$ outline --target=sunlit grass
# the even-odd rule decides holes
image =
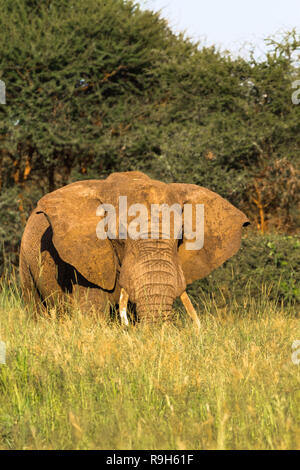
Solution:
[[[91,317],[85,317],[78,311],[58,319],[54,310],[36,321],[23,305],[15,282],[3,281],[0,297],[0,338],[7,346],[6,365],[0,365],[0,449],[294,449],[300,447],[299,419],[300,415],[300,368],[291,361],[292,341],[300,338],[299,320],[294,310],[270,303],[262,290],[257,299],[245,298],[244,304],[219,308],[212,299],[206,298],[200,312],[202,328],[199,334],[184,315],[180,315],[176,323],[153,326],[134,326],[124,329],[116,322],[106,323]]]

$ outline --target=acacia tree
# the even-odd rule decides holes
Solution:
[[[261,230],[267,230],[268,225],[293,230],[299,223],[299,108],[291,103],[292,84],[298,73],[294,56],[300,44],[299,35],[294,31],[275,41],[270,41],[270,50],[263,61],[236,59],[218,52],[214,47],[204,49],[181,35],[175,35],[157,13],[142,11],[133,0],[93,0],[83,3],[79,0],[0,0],[0,78],[6,82],[8,104],[0,106],[0,234],[8,252],[17,253],[22,228],[31,209],[42,194],[77,179],[105,177],[109,172],[138,169],[166,181],[182,181],[203,185],[219,193],[247,212]]]

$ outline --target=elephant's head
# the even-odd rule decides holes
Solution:
[[[185,292],[186,285],[197,279],[203,278],[237,252],[240,246],[242,227],[249,224],[247,217],[240,211],[218,195],[204,188],[188,184],[167,184],[153,180],[139,172],[113,173],[105,180],[100,181],[94,180],[74,183],[45,196],[39,201],[38,210],[44,212],[53,228],[53,242],[62,259],[72,265],[91,282],[106,290],[114,290],[118,284],[121,288],[120,307],[121,317],[126,324],[126,308],[128,299],[136,304],[140,319],[154,320],[160,316],[167,318],[172,317],[172,306],[175,299],[180,296],[189,314],[198,322],[196,314]],[[172,214],[170,220],[167,214]]]

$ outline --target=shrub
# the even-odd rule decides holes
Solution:
[[[216,191],[246,213],[262,233],[274,227],[293,234],[299,226],[299,172],[300,156],[299,107],[291,103],[292,84],[298,73],[293,57],[300,43],[296,30],[270,41],[269,52],[261,62],[232,57],[220,53],[213,47],[200,47],[181,35],[175,35],[159,14],[143,10],[132,0],[91,0],[84,4],[79,0],[38,2],[34,0],[0,0],[0,78],[6,82],[7,105],[0,106],[0,157],[1,243],[16,262],[18,242],[29,209],[39,196],[78,179],[101,178],[114,171],[140,170],[164,181],[196,183]],[[28,210],[19,201],[28,201]]]
[[[195,301],[199,303],[199,297],[214,296],[218,304],[229,304],[233,302],[238,302],[242,305],[244,297],[248,294],[248,298],[255,297],[264,289],[270,300],[296,305],[300,303],[300,241],[298,237],[277,234],[257,235],[253,233],[243,240],[241,248],[237,254],[204,279],[193,283],[188,290]]]

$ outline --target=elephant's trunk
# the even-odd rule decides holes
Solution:
[[[170,320],[173,316],[173,302],[179,295],[188,314],[193,320],[194,324],[199,331],[200,327],[200,322],[196,312],[185,290],[186,284],[184,277],[176,256],[176,246],[169,244],[164,240],[160,240],[150,244],[143,244],[141,250],[143,256],[129,257],[125,257],[122,268],[120,279],[121,289],[119,305],[120,309],[121,324],[128,325],[128,320],[126,312],[128,299],[136,303],[137,311],[139,318],[141,322],[152,322],[160,320]]]
[[[160,319],[165,320],[171,319],[173,315],[172,308],[176,295],[174,287],[175,281],[174,276],[164,274],[163,278],[161,272],[154,272],[144,275],[144,284],[136,290],[136,306],[138,315],[141,321],[149,321],[153,322]]]
[[[177,271],[171,256],[167,252],[163,258],[158,258],[156,253],[151,255],[148,253],[146,258],[141,260],[140,271],[140,278],[136,279],[135,298],[138,315],[141,321],[153,321],[161,319],[165,320],[171,318],[172,314],[172,309],[173,303],[176,297],[177,283]]]
[[[129,295],[129,300],[133,301],[136,305],[138,317],[142,321],[156,321],[160,319],[168,320],[173,316],[172,311],[173,303],[177,296],[181,294],[185,286],[185,280],[180,278],[178,262],[176,255],[177,245],[173,242],[169,240],[144,240],[139,245],[139,251],[134,259],[130,251],[130,257],[125,257],[121,274],[121,285]]]

